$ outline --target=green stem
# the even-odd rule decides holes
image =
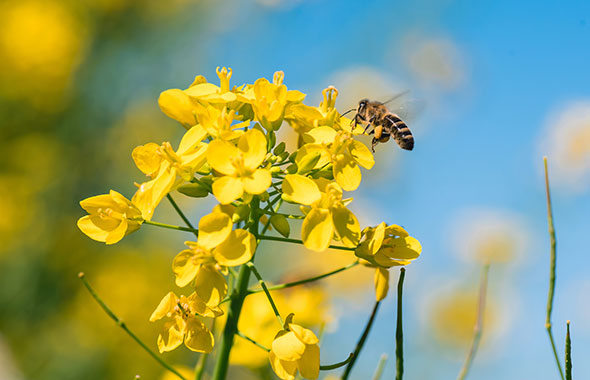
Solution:
[[[469,351],[463,366],[456,380],[464,380],[470,368],[476,354],[483,331],[483,322],[485,311],[485,305],[487,289],[489,266],[489,264],[486,264],[482,271],[479,294],[476,318],[476,323],[474,329],[474,333]]]
[[[116,324],[120,327],[134,340],[151,356],[161,365],[166,369],[176,375],[181,379],[186,380],[180,373],[167,363],[163,360],[154,352],[130,330],[127,326],[102,300],[98,295],[90,284],[86,279],[84,273],[80,272],[78,276],[91,295],[100,306],[110,318],[114,320]]]
[[[568,320],[566,324],[566,333],[565,356],[565,376],[566,380],[572,380],[572,369],[571,348],[570,325],[570,321]]]
[[[387,354],[383,353],[385,354],[382,354],[378,363],[378,365],[372,380],[380,380],[381,377],[386,363],[388,358]]]
[[[280,237],[261,235],[257,237],[261,240],[265,240],[276,241],[292,243],[299,244],[303,245],[304,244],[302,240],[294,239]],[[356,250],[356,248],[350,247],[338,246],[330,245],[329,248],[341,250],[354,251]]]
[[[229,358],[231,349],[233,345],[234,336],[238,330],[238,323],[243,303],[247,293],[249,280],[251,271],[247,265],[241,265],[236,284],[236,289],[232,292],[230,304],[228,310],[226,323],[222,334],[222,338],[219,346],[217,360],[212,380],[223,380],[226,378],[229,365]],[[258,235],[259,213],[259,200],[255,195],[250,204],[251,209],[249,221],[250,225],[249,231],[256,236]]]
[[[306,217],[303,215],[294,215],[283,213],[281,213],[271,212],[267,210],[263,210],[263,212],[264,214],[272,216],[273,215],[281,215],[285,217],[285,218],[294,219],[303,219]]]
[[[400,270],[400,274],[398,282],[397,295],[397,312],[396,335],[396,380],[401,380],[403,376],[404,369],[403,362],[403,337],[402,314],[402,305],[403,283],[405,278],[405,274],[406,270],[402,267]]]
[[[239,331],[238,332],[237,330],[236,335],[246,340],[264,350],[268,352],[270,351],[270,349],[251,338]]]
[[[552,206],[550,194],[547,157],[544,157],[545,186],[546,194],[548,225],[548,230],[550,237],[550,272],[548,296],[546,312],[546,320],[545,327],[547,331],[554,356],[561,379],[565,380],[564,375],[556,348],[552,331],[551,316],[552,312],[556,277],[556,235],[553,221]]]
[[[186,225],[190,228],[194,230],[194,228],[192,224],[179,207],[170,194],[167,194],[167,198],[175,210],[179,215]]]
[[[198,230],[193,228],[179,226],[173,225],[157,222],[145,220],[144,219],[143,224],[146,224],[164,228],[183,231],[187,232],[191,232],[198,236]]]
[[[348,357],[343,361],[334,364],[328,365],[320,365],[320,370],[325,371],[336,369],[341,367],[347,364],[354,358],[354,354],[352,353],[350,353]]]
[[[278,290],[292,287],[319,280],[330,276],[349,269],[359,264],[358,260],[348,265],[324,274],[305,279],[301,280],[269,287],[268,288],[269,291]],[[262,292],[265,290],[263,289],[248,290],[248,295]]]
[[[208,355],[207,353],[201,353],[199,360],[195,369],[195,375],[194,379],[197,380],[201,380],[204,372]]]
[[[275,304],[265,283],[260,274],[253,263],[249,262],[245,265],[247,265],[257,278],[259,281],[259,283],[265,293],[270,304],[276,317],[279,322],[281,327],[285,326],[284,325],[284,322]]]
[[[348,379],[348,377],[357,359],[359,354],[362,349],[367,338],[373,323],[381,301],[377,301],[372,311],[371,315],[361,336],[357,344],[351,360],[348,364],[342,377],[342,380]]]

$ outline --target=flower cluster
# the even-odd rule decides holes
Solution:
[[[367,265],[376,268],[376,289],[378,301],[386,297],[388,285],[388,268],[409,263],[420,255],[421,245],[401,227],[381,225],[362,230],[356,216],[348,207],[353,200],[343,193],[359,188],[362,168],[371,169],[374,164],[373,153],[355,137],[362,128],[351,131],[351,120],[341,115],[334,106],[339,91],[332,87],[323,90],[324,100],[316,107],[302,104],[306,94],[286,88],[282,71],[275,73],[272,82],[262,77],[253,83],[230,87],[231,69],[218,69],[219,85],[210,83],[202,76],[197,76],[187,89],[169,89],[160,94],[159,103],[162,112],[180,123],[187,130],[175,150],[170,142],[148,143],[133,149],[132,156],[137,167],[147,177],[130,200],[115,192],[86,199],[80,203],[89,214],[77,222],[81,230],[93,239],[112,245],[145,224],[185,230],[197,234],[197,242],[186,241],[187,248],[177,254],[171,263],[177,286],[191,289],[191,294],[178,296],[171,292],[165,296],[149,320],[154,321],[168,317],[157,343],[161,352],[173,350],[183,343],[192,351],[207,352],[213,350],[214,338],[203,318],[216,318],[223,314],[224,301],[239,302],[238,311],[247,295],[247,282],[238,280],[232,266],[249,273],[259,242],[266,239],[300,243],[313,251],[322,251],[334,245],[341,249],[352,251]],[[271,366],[281,379],[293,379],[297,371],[306,378],[317,379],[320,367],[318,339],[313,332],[290,322],[290,317],[276,336],[269,354]],[[211,195],[219,202],[210,213],[201,217],[196,230],[170,197],[175,190],[188,197],[203,198]],[[171,226],[152,221],[156,208],[167,196],[187,223],[188,227]],[[277,141],[277,131],[288,126],[298,134],[297,150],[289,152],[284,142]],[[300,239],[290,239],[289,219],[302,219]],[[278,213],[283,202],[299,205],[301,215]],[[228,321],[225,328],[237,333],[237,321]],[[272,227],[283,237],[264,234]]]

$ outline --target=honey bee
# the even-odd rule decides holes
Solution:
[[[392,137],[402,149],[408,150],[412,150],[414,146],[414,139],[410,130],[402,119],[396,114],[389,111],[385,104],[402,95],[403,93],[384,103],[362,99],[359,103],[352,121],[353,125],[353,130],[360,124],[366,124],[364,131],[365,134],[372,127],[368,134],[373,136],[371,149],[375,153],[375,146],[379,143],[385,143]]]

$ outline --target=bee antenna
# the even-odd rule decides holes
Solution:
[[[354,109],[351,109],[340,115],[340,117],[342,117],[351,112],[356,110],[356,108],[352,108]]]
[[[381,103],[384,105],[391,102],[392,101],[410,92],[410,90],[406,90],[402,92],[397,94],[385,102]]]

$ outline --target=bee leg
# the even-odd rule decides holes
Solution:
[[[375,146],[377,145],[378,141],[379,140],[375,138],[374,136],[372,140],[372,144],[371,148],[373,153],[375,153]]]

